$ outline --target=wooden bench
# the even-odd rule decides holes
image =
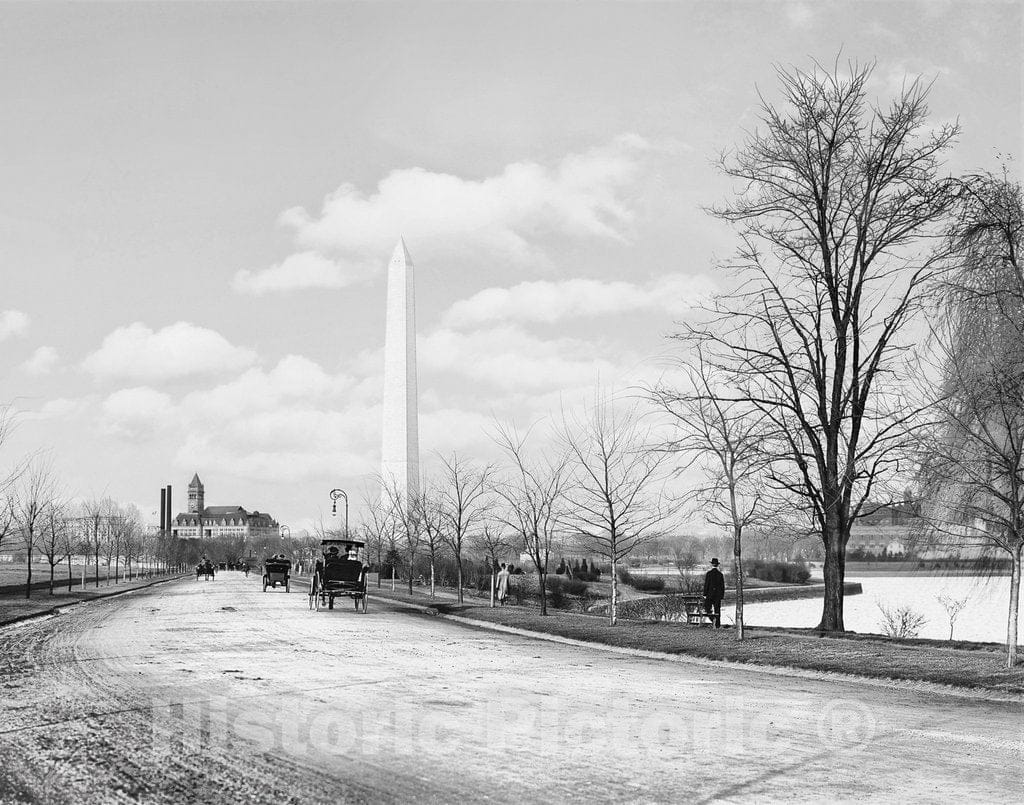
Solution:
[[[701,595],[683,595],[683,604],[687,624],[704,625],[705,618],[710,625],[714,625],[715,619],[715,615],[707,611],[705,607],[705,598]]]

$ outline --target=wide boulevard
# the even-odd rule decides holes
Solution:
[[[4,802],[254,802],[815,801],[1020,801],[1024,784],[1024,711],[1019,703],[987,702],[922,691],[764,674],[760,672],[628,656],[470,628],[371,596],[368,614],[356,613],[347,599],[333,611],[310,612],[303,588],[262,593],[258,577],[228,572],[211,582],[183,580],[74,608],[61,615],[0,630],[0,799]]]

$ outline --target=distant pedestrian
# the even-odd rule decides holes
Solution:
[[[712,558],[711,562],[712,568],[705,574],[704,589],[704,594],[706,611],[712,616],[715,628],[720,628],[721,612],[721,605],[725,592],[724,576],[718,568],[719,562],[718,558]]]
[[[510,573],[508,567],[503,562],[497,575],[497,599],[500,605],[504,606],[507,597],[510,577]]]

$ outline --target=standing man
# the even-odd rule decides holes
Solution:
[[[711,562],[712,568],[705,574],[704,589],[704,594],[706,610],[713,618],[714,625],[716,629],[720,628],[721,610],[721,603],[724,597],[725,589],[724,577],[718,567],[719,563],[718,558],[712,558]]]

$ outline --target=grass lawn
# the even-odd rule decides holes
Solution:
[[[733,629],[717,630],[679,624],[621,620],[617,626],[610,626],[606,617],[558,610],[542,618],[535,608],[512,606],[494,609],[470,599],[463,606],[446,600],[432,602],[423,594],[410,595],[400,589],[393,597],[431,606],[439,612],[602,644],[757,665],[772,665],[877,678],[922,681],[984,690],[1017,697],[1024,696],[1024,663],[1011,670],[1005,667],[1005,647],[997,644],[959,643],[947,644],[940,641],[902,640],[855,634],[821,636],[812,630],[746,629],[746,640],[737,642]],[[388,587],[379,592],[391,598]]]

